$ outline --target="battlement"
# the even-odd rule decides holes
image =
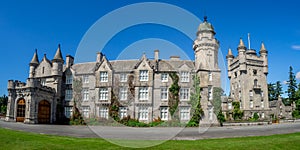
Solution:
[[[6,88],[11,89],[22,88],[26,87],[26,83],[24,82],[22,82],[17,80],[13,81],[15,80],[8,80],[8,87]]]

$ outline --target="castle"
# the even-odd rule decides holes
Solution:
[[[178,83],[180,87],[179,94],[178,114],[180,121],[187,122],[191,117],[191,105],[189,101],[193,87],[193,76],[196,75],[200,78],[201,96],[201,106],[204,112],[202,121],[212,121],[216,119],[212,102],[214,98],[214,88],[221,88],[221,71],[218,64],[218,58],[219,42],[215,37],[215,32],[213,26],[209,23],[205,17],[203,22],[199,25],[193,46],[195,57],[194,61],[188,60],[181,60],[179,56],[171,56],[169,60],[163,60],[159,58],[159,50],[154,50],[154,59],[148,59],[145,54],[138,60],[108,60],[105,55],[99,52],[96,56],[96,61],[92,62],[80,63],[74,64],[74,58],[68,54],[64,61],[60,46],[58,46],[55,56],[51,61],[44,55],[43,59],[39,62],[37,50],[34,54],[29,66],[29,76],[26,83],[10,80],[8,82],[8,104],[6,118],[7,121],[14,121],[28,123],[57,123],[70,118],[74,102],[77,103],[84,118],[109,118],[109,107],[113,98],[117,98],[120,104],[119,113],[120,118],[130,116],[144,122],[150,122],[155,118],[160,117],[163,121],[171,120],[168,101],[170,97],[169,87],[172,85],[173,81],[169,74],[176,73],[179,78]],[[245,118],[249,118],[255,112],[259,112],[262,118],[268,118],[270,110],[268,102],[267,77],[268,69],[268,64],[267,51],[262,43],[259,57],[253,49],[247,50],[241,39],[238,49],[238,56],[234,57],[230,49],[227,56],[228,66],[228,73],[231,89],[229,97],[222,101],[222,108],[228,119],[232,116],[228,113],[232,108],[232,101],[239,101],[241,109],[245,111]]]

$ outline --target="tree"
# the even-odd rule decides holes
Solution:
[[[275,85],[275,84],[270,82],[268,85],[268,93],[269,101],[272,101],[276,99],[275,92],[275,87],[274,89]]]
[[[277,81],[275,85],[275,88],[274,95],[277,100],[279,96],[280,98],[282,93],[283,94],[282,90],[282,86],[280,81]]]
[[[81,105],[82,101],[82,82],[81,78],[75,78],[73,81],[73,87],[72,85],[73,91],[73,102],[74,102],[72,110],[72,117],[70,119],[70,124],[79,125],[84,125],[86,124],[80,112]]]
[[[233,108],[234,106],[233,112],[233,116],[234,120],[241,120],[244,114],[242,110],[240,110],[240,103],[238,102],[233,102]]]
[[[7,109],[8,97],[6,95],[2,95],[4,96],[0,97],[0,114],[5,114]]]
[[[295,76],[293,72],[293,70],[292,66],[290,66],[289,73],[288,90],[287,88],[288,97],[290,102],[295,102],[296,100],[296,90],[297,86]]]
[[[193,78],[193,88],[191,92],[190,101],[191,107],[192,117],[188,124],[195,126],[198,126],[200,121],[203,114],[203,111],[201,107],[201,95],[200,78],[196,75],[194,75]]]

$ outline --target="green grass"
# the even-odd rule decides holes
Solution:
[[[0,128],[0,149],[8,150],[15,149],[21,150],[22,149],[56,149],[54,150],[61,149],[114,149],[131,149],[118,146],[110,143],[105,140],[98,138],[78,138],[68,137],[49,135],[44,135],[11,130],[2,128]],[[267,136],[251,137],[235,138],[217,139],[213,139],[190,141],[168,141],[160,145],[152,147],[146,149],[176,149],[180,150],[199,149],[213,149],[211,150],[220,149],[240,149],[244,150],[249,149],[262,149],[266,150],[273,149],[300,149],[300,133],[295,133],[291,134],[287,134]],[[137,143],[140,141],[132,141]]]

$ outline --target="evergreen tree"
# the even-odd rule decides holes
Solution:
[[[8,97],[6,95],[2,95],[4,96],[0,97],[0,113],[5,114],[6,112],[7,107]]]
[[[293,72],[293,70],[292,66],[290,66],[289,73],[288,90],[287,88],[288,97],[290,102],[295,102],[296,100],[296,90],[297,86],[295,76]]]
[[[282,86],[280,81],[277,81],[275,85],[275,89],[274,94],[275,97],[273,98],[278,99],[279,95],[281,98],[281,94],[283,94],[282,90]]]
[[[272,101],[276,99],[275,96],[275,87],[274,89],[275,84],[273,83],[269,83],[268,86],[268,93],[269,101]]]

